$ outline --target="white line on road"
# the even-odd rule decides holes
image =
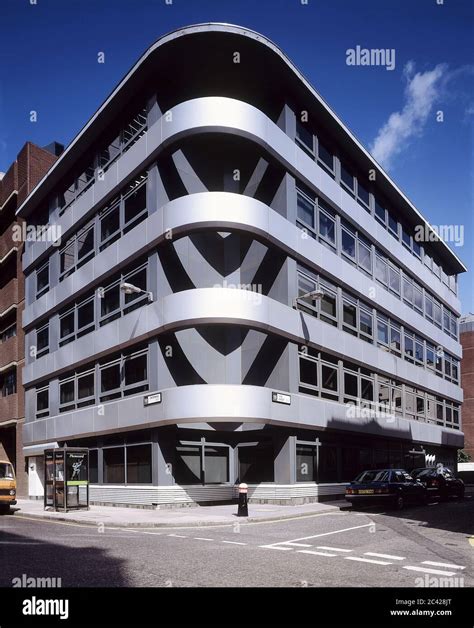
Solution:
[[[389,559],[396,560],[405,560],[405,557],[401,557],[397,556],[384,554],[371,552],[365,552],[364,555],[376,557]]]
[[[126,531],[135,533],[153,535],[160,535],[163,533],[159,532],[149,532],[138,529],[134,529],[128,528],[124,529],[122,528],[119,530],[126,530]]]
[[[242,545],[247,545],[247,543],[223,540],[222,542],[225,543],[229,544]]]
[[[307,550],[298,550],[298,553],[302,553],[316,555],[331,557],[335,557],[338,555],[332,553],[315,551]]]
[[[212,541],[215,539],[210,538],[198,537],[194,537],[195,540],[208,541]]]
[[[287,542],[286,544],[288,545],[300,547],[309,547],[313,546],[311,544],[307,544],[294,542]]]
[[[170,537],[183,538],[188,538],[184,535],[174,534],[172,533],[167,535]]]
[[[456,569],[465,569],[465,566],[461,566],[454,564],[446,563],[442,562],[426,561],[422,561],[422,564],[430,565],[434,566],[445,567]]]
[[[391,562],[376,560],[371,559],[367,559],[360,557],[352,557],[344,556],[343,558],[347,560],[351,560],[361,562],[376,564],[384,565],[388,565],[392,564]]]
[[[325,546],[317,546],[319,550],[320,549],[338,552],[352,552],[352,550],[350,549],[346,549],[333,547]]]
[[[294,549],[291,547],[285,547],[273,545],[262,545],[261,548],[271,549],[283,551],[291,551]]]
[[[295,539],[288,541],[279,542],[272,545],[273,546],[284,544],[294,543],[300,541],[312,539],[330,535],[363,528],[368,527],[374,525],[373,523],[365,524],[344,529],[319,534]]]
[[[443,570],[432,569],[425,567],[404,566],[403,568],[409,570],[419,572],[435,574],[439,575],[452,576],[456,574],[456,572],[442,571]]]

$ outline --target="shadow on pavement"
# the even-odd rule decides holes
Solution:
[[[418,521],[420,525],[431,528],[436,528],[456,533],[465,534],[467,538],[474,534],[474,494],[467,494],[465,498],[462,500],[452,498],[446,501],[441,501],[437,502],[433,500],[429,505],[417,506],[408,506],[401,510],[396,510],[380,507],[359,507],[350,509],[354,512],[377,513],[383,512],[386,515],[401,519],[407,519]]]
[[[27,533],[21,535],[5,528],[4,522],[10,518],[0,517],[0,587],[12,587],[14,578],[61,578],[61,587],[123,587],[130,586],[124,572],[124,561],[110,556],[107,550],[96,546],[85,546],[80,534],[73,537],[77,540],[77,547],[73,547],[40,539]]]

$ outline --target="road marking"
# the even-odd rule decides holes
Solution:
[[[422,561],[422,564],[432,565],[433,566],[446,567],[456,569],[465,569],[465,566],[461,566],[454,564],[446,563],[442,562],[426,561]]]
[[[391,562],[376,560],[371,559],[367,559],[360,557],[351,557],[345,556],[342,558],[349,560],[351,560],[361,562],[384,565],[388,565],[392,564]]]
[[[364,555],[372,556],[377,557],[390,559],[395,560],[405,560],[405,557],[401,557],[397,556],[384,554],[371,552],[365,552]]]
[[[403,568],[409,570],[419,572],[435,574],[440,575],[451,576],[456,575],[456,572],[442,571],[443,570],[432,569],[425,567],[403,566]]]
[[[307,544],[294,542],[287,542],[286,544],[288,545],[302,547],[312,547],[312,545],[311,544]]]
[[[181,535],[172,533],[167,535],[170,537],[183,538],[188,538],[184,535]]]
[[[338,552],[352,552],[352,550],[350,549],[346,549],[333,547],[325,546],[318,546],[317,545],[318,549],[328,550]]]
[[[212,541],[215,539],[200,537],[194,537],[195,540],[208,541]]]
[[[294,549],[291,547],[284,547],[273,545],[262,545],[261,548],[271,549],[283,551],[291,551]]]
[[[247,543],[223,540],[222,542],[225,543],[229,544],[242,545],[247,545]]]
[[[368,527],[373,525],[373,523],[365,524],[348,528],[320,534],[304,537],[299,538],[288,541],[279,542],[271,545],[274,546],[284,544],[294,543],[300,541],[312,539],[330,535],[363,528]]]
[[[331,557],[335,557],[338,555],[336,554],[331,554],[333,553],[315,551],[307,550],[298,550],[298,553],[302,553],[316,555]]]
[[[125,528],[125,529],[122,528],[121,530],[126,530],[126,531],[135,533],[153,535],[160,535],[163,533],[159,532],[151,532],[145,531],[138,529]]]

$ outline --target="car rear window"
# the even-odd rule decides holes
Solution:
[[[418,469],[413,471],[412,470],[412,475],[414,478],[419,477],[428,477],[433,475],[434,473],[433,469]]]
[[[377,469],[373,471],[367,471],[363,472],[357,477],[355,481],[360,482],[368,483],[373,482],[384,482],[388,481],[389,477],[389,471],[387,470],[378,471]]]

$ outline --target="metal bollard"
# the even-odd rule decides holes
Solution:
[[[248,485],[245,483],[240,483],[239,486],[239,496],[238,509],[237,516],[248,516],[248,500],[247,502]]]

